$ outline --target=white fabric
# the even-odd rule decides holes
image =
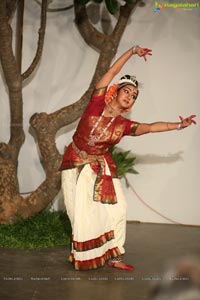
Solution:
[[[94,185],[96,177],[95,173],[91,168],[89,164],[86,164],[77,178],[78,173],[76,168],[62,171],[62,187],[66,209],[72,226],[72,232],[74,240],[78,242],[82,242],[97,238],[107,232],[114,230],[114,234],[115,238],[107,242],[100,247],[86,251],[78,252],[73,249],[72,250],[75,260],[86,260],[103,256],[107,250],[118,247],[122,255],[125,251],[123,246],[124,246],[126,231],[126,212],[127,204],[123,194],[120,181],[114,177],[113,182],[117,197],[117,204],[106,204],[94,201],[93,198]],[[106,162],[106,174],[110,175],[110,172]]]

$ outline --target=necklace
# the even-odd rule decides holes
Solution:
[[[116,116],[118,116],[120,114],[117,110],[112,107],[110,103],[106,103],[106,105],[108,108],[109,113],[114,114]]]
[[[112,118],[106,126],[99,135],[96,136],[93,134],[95,129],[96,129],[102,119],[104,115],[103,113],[102,113],[95,124],[94,125],[91,130],[89,134],[89,138],[88,145],[92,147],[93,146],[95,146],[95,143],[99,141],[106,131],[110,126],[113,122],[115,118],[116,117],[112,117]]]

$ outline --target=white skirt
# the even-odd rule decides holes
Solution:
[[[89,164],[86,164],[81,171],[79,175],[77,168],[62,171],[62,187],[66,209],[72,226],[72,245],[69,259],[74,265],[75,269],[81,270],[98,268],[98,267],[103,266],[108,259],[116,257],[125,253],[124,246],[126,231],[126,212],[127,204],[122,191],[120,180],[116,178],[113,178],[113,182],[117,198],[117,203],[113,204],[102,203],[93,200],[94,185],[96,178],[96,173],[91,168]],[[110,176],[110,171],[106,162],[106,174]]]

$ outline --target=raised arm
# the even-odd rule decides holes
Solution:
[[[141,123],[138,126],[135,132],[136,137],[137,136],[149,133],[164,132],[164,131],[179,130],[185,128],[189,126],[193,123],[196,124],[196,122],[192,119],[196,117],[196,115],[192,115],[184,119],[181,117],[180,116],[181,122],[157,122],[149,124]]]
[[[108,86],[113,79],[120,71],[126,62],[135,54],[141,57],[145,57],[144,58],[146,62],[146,55],[152,55],[151,52],[151,50],[147,48],[142,48],[138,46],[134,46],[134,47],[128,50],[118,58],[105,74],[102,77],[99,81],[96,86],[97,90],[98,88],[102,88]]]

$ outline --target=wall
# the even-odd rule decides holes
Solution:
[[[145,7],[138,7],[132,16],[121,41],[116,57],[135,44],[151,48],[154,55],[145,63],[143,59],[136,57],[131,58],[116,79],[117,81],[122,74],[135,74],[143,86],[136,104],[133,110],[127,117],[141,122],[168,121],[179,121],[178,115],[186,116],[196,113],[198,124],[184,130],[146,135],[138,137],[126,137],[120,142],[119,147],[125,150],[131,150],[136,157],[136,167],[140,175],[128,175],[129,180],[137,193],[146,203],[168,217],[182,223],[199,224],[200,216],[199,191],[200,163],[198,155],[200,149],[199,126],[199,116],[200,109],[198,89],[200,85],[200,78],[199,74],[200,64],[199,56],[200,50],[200,31],[199,27],[200,13],[200,7],[186,12],[182,9],[166,8],[159,12],[153,12],[154,1],[148,1]],[[33,137],[29,131],[29,119],[33,113],[46,111],[50,113],[78,100],[89,84],[98,58],[98,53],[93,49],[88,47],[81,38],[74,23],[73,9],[62,13],[48,13],[47,28],[43,58],[37,71],[25,86],[23,91],[24,105],[24,119],[26,135],[26,140],[20,153],[19,162],[19,179],[21,192],[32,191],[43,181],[45,175],[40,163],[38,149]],[[40,10],[37,4],[31,4],[27,1],[26,6],[23,57],[23,70],[27,68],[35,52]],[[126,188],[123,179],[122,183],[128,203],[127,219],[145,222],[170,223],[143,204],[130,188]],[[0,137],[5,143],[9,140],[9,110],[6,90],[1,77],[0,86],[1,112]],[[58,131],[56,143],[59,151],[63,152],[64,146],[70,142],[77,123],[76,122]],[[62,194],[60,193],[55,200],[53,205],[54,209],[63,208]],[[67,2],[62,0],[61,5]]]

